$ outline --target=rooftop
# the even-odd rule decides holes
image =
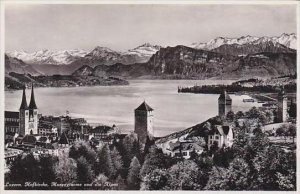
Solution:
[[[5,111],[5,118],[14,118],[19,119],[19,112],[11,111]]]
[[[150,111],[153,111],[155,109],[152,108],[144,101],[139,107],[134,110]]]

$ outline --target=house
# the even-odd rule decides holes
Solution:
[[[19,123],[20,119],[19,118],[19,112],[7,111],[5,111],[5,134],[10,133],[19,133]]]
[[[197,154],[197,155],[201,154],[204,150],[205,149],[201,146],[193,142],[177,142],[173,143],[171,142],[169,143],[170,149],[169,147],[170,153],[170,155],[173,157],[181,157],[181,156],[186,159],[189,159],[192,155],[193,152]]]
[[[113,128],[109,126],[103,125],[102,126],[98,126],[92,129],[92,131],[91,129],[89,133],[97,140],[104,140],[108,138],[108,133],[111,131],[113,131]]]
[[[5,148],[4,155],[5,160],[4,165],[4,171],[7,172],[9,171],[9,167],[12,162],[21,154],[23,153],[23,151],[19,149],[9,148]]]
[[[38,134],[41,135],[52,136],[56,136],[58,135],[58,131],[57,127],[54,126],[54,125],[47,123],[43,122],[45,121],[40,121],[38,128]]]
[[[224,147],[231,147],[233,143],[233,137],[234,139],[233,133],[232,126],[220,125],[215,125],[208,135],[208,149],[210,150],[213,145],[216,144],[219,148]]]

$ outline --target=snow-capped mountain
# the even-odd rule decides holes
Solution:
[[[274,44],[278,43],[292,49],[297,49],[297,39],[296,34],[292,33],[293,34],[287,34],[285,33],[278,37],[265,37],[267,36],[262,37],[244,36],[237,38],[230,38],[218,37],[209,41],[210,42],[204,43],[191,43],[190,47],[198,49],[211,50],[219,47],[226,44],[229,45],[238,44],[236,45],[253,44],[255,45],[267,42],[273,42]]]
[[[161,47],[162,46],[154,45],[153,45],[149,43],[146,43],[133,49],[128,50],[127,52],[123,53],[123,55],[136,55],[146,57],[150,57],[158,51]]]
[[[87,58],[100,59],[98,58],[109,60],[117,60],[118,57],[120,57],[120,53],[116,51],[110,49],[106,47],[102,47],[98,46],[85,56]]]
[[[14,57],[23,61],[30,64],[52,64],[56,65],[65,64],[69,64],[81,57],[84,57],[88,52],[84,50],[74,49],[72,50],[54,51],[46,50],[42,50],[34,52],[17,51],[9,52],[7,54],[12,57]]]
[[[99,60],[105,64],[112,64],[116,62],[120,62],[126,64],[147,62],[153,54],[154,54],[162,47],[148,43],[145,43],[145,44],[129,50],[125,52],[118,52],[106,47],[102,47],[98,46],[90,52],[83,50],[76,49],[72,50],[54,51],[46,50],[42,50],[34,52],[16,51],[11,52],[7,52],[7,55],[21,60],[25,62],[25,63],[37,65],[41,64],[62,65],[68,65],[73,63],[81,62],[84,60],[95,61]]]

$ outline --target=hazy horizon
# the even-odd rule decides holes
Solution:
[[[293,5],[115,5],[109,5],[101,4],[89,5],[85,4],[77,5],[68,4],[62,5],[55,4],[51,5],[44,4],[40,5],[33,4],[29,5],[15,4],[7,4],[5,7],[5,51],[23,50],[29,52],[47,49],[53,51],[76,49],[91,50],[98,46],[107,47],[116,51],[125,51],[147,43],[163,46],[189,45],[195,42],[207,42],[212,39],[218,37],[222,37],[235,38],[248,35],[260,37],[265,36],[279,36],[284,33],[297,33],[296,12],[297,6]]]

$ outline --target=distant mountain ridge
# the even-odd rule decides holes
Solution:
[[[112,76],[119,77],[123,77],[129,79],[143,78],[150,79],[212,79],[235,79],[257,77],[268,77],[292,74],[296,72],[296,53],[294,52],[279,53],[265,52],[251,54],[244,56],[236,56],[204,50],[195,49],[184,46],[161,48],[157,53],[153,55],[147,63],[138,63],[127,65],[121,63],[117,63],[112,65],[98,65],[93,68],[85,65],[75,71],[73,75],[81,76],[90,75],[104,77]]]
[[[97,46],[92,51],[80,50],[79,49],[56,51],[42,50],[34,52],[16,51],[6,53],[8,56],[16,58],[21,60],[29,64],[38,65],[68,65],[81,59],[85,62],[89,62],[92,64],[97,61],[101,60],[100,62],[104,63],[108,65],[113,63],[120,62],[127,64],[138,62],[147,62],[152,55],[158,51],[162,47],[157,45],[153,45],[149,43],[144,44],[139,46],[133,49],[131,49],[125,52],[121,52],[115,51],[109,48]]]
[[[35,75],[43,74],[48,75],[60,74],[61,75],[72,75],[75,71],[79,77],[82,74],[90,73],[94,76],[98,76],[102,77],[109,76],[115,76],[136,79],[136,78],[155,79],[208,79],[212,78],[233,79],[238,79],[244,76],[248,77],[255,76],[263,77],[278,76],[295,73],[296,69],[296,50],[295,50],[284,45],[294,45],[291,40],[297,37],[293,34],[284,34],[279,37],[269,38],[264,37],[260,38],[256,37],[246,36],[236,39],[216,38],[206,44],[211,50],[188,47],[180,45],[173,47],[163,47],[147,43],[125,52],[118,52],[106,47],[97,47],[83,56],[77,58],[69,64],[54,65],[49,63],[45,64],[35,63],[37,64],[28,63],[14,57],[7,55],[5,72],[29,73]]]
[[[53,51],[48,50],[46,49],[47,50],[42,50],[34,52],[19,51],[7,52],[7,55],[21,60],[29,64],[52,64],[54,65],[69,64],[81,57],[84,57],[88,52],[84,50],[75,49],[71,50]]]
[[[192,43],[192,44],[188,46],[194,48],[199,49],[210,50],[215,49],[223,45],[231,45],[236,44],[238,45],[251,44],[255,45],[260,44],[266,42],[273,42],[274,44],[278,43],[283,45],[289,48],[297,50],[297,38],[295,33],[287,34],[288,33],[284,33],[280,36],[276,37],[265,37],[267,36],[261,37],[257,37],[246,35],[248,36],[243,36],[238,38],[234,38],[218,37],[209,41],[205,43],[200,42]]]

